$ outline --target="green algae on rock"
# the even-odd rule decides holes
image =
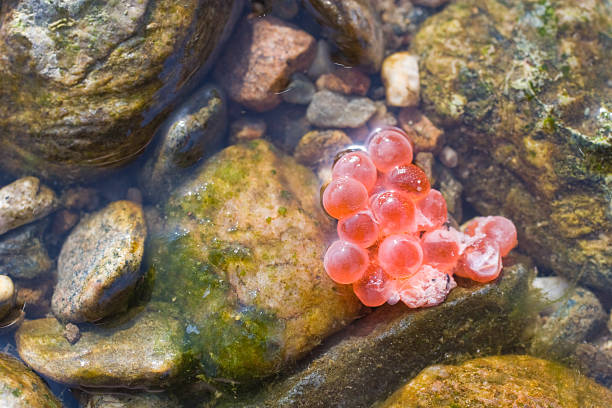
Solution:
[[[53,312],[60,319],[77,323],[87,321],[94,322],[126,308],[128,301],[137,282],[141,277],[140,265],[142,260],[147,232],[143,211],[140,205],[130,201],[115,201],[99,211],[84,217],[70,234],[64,243],[58,259],[58,281],[53,294],[52,303]]]
[[[199,369],[209,382],[219,378],[246,383],[279,371],[283,366],[308,352],[329,334],[343,327],[356,317],[361,306],[349,288],[336,285],[326,275],[322,264],[327,238],[332,226],[319,207],[319,185],[313,173],[277,151],[267,142],[259,140],[229,147],[211,158],[193,177],[173,192],[161,211],[166,224],[152,235],[148,252],[153,300],[169,302],[182,309],[186,324],[186,343],[199,362]]]
[[[158,305],[152,304],[132,321],[93,326],[81,326],[81,339],[72,346],[64,337],[64,326],[54,318],[49,318],[27,321],[22,325],[15,335],[18,351],[21,358],[36,371],[58,382],[86,387],[158,388],[167,386],[183,374],[190,357],[183,350],[184,326],[179,318],[180,314],[173,310],[169,304]]]
[[[171,107],[177,94],[182,90],[190,87],[230,24],[233,11],[242,3],[238,0],[161,0],[88,2],[73,0],[51,3],[38,0],[19,0],[4,4],[1,11],[0,54],[5,57],[0,60],[0,146],[4,155],[0,166],[11,173],[20,174],[27,173],[67,180],[99,174],[103,168],[117,166],[132,159],[142,151],[152,137],[152,131]]]
[[[61,408],[62,404],[53,394],[42,380],[33,372],[15,358],[4,353],[0,353],[0,406],[4,407],[19,408]]]
[[[454,288],[445,302],[435,307],[412,310],[401,305],[380,307],[333,338],[315,356],[300,363],[291,374],[262,388],[254,395],[244,395],[238,400],[222,400],[218,406],[225,408],[267,408],[304,407],[313,408],[344,407],[363,408],[370,407],[375,401],[386,397],[428,365],[441,362],[462,361],[477,356],[498,353],[506,349],[511,350],[522,342],[521,332],[535,318],[528,289],[534,272],[516,259],[507,263],[499,279],[488,284]]]
[[[461,0],[450,5],[423,25],[413,43],[413,51],[420,56],[421,94],[425,111],[450,128],[446,139],[461,156],[456,173],[465,187],[464,196],[481,214],[504,214],[516,223],[521,245],[538,263],[583,284],[609,293],[612,286],[612,218],[610,203],[612,196],[612,142],[610,116],[612,93],[610,85],[612,50],[610,43],[612,28],[612,6],[608,0],[597,2],[574,2],[569,0],[485,1]]]
[[[468,361],[458,366],[430,366],[378,407],[383,408],[422,407],[471,407],[494,408],[523,406],[527,407],[592,408],[605,408],[612,405],[612,392],[577,372],[555,363],[528,356],[516,355],[506,355],[481,358]]]

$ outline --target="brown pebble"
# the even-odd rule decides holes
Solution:
[[[80,337],[81,339],[81,334],[79,329],[78,326],[72,323],[68,323],[65,327],[63,334],[64,338],[72,345],[79,341]]]
[[[422,169],[426,174],[432,185],[436,182],[433,174],[433,169],[434,157],[432,153],[428,152],[420,152],[415,155],[414,163]]]
[[[230,143],[235,144],[240,142],[258,139],[263,137],[267,128],[266,122],[262,119],[247,117],[232,122],[230,126]]]
[[[337,153],[352,144],[352,140],[343,131],[337,130],[327,130],[323,131],[313,131],[309,132],[303,136],[295,150],[294,156],[296,160],[302,164],[313,167],[317,167],[323,165],[332,163],[334,158]]]
[[[132,187],[127,190],[126,197],[127,200],[138,204],[142,204],[143,200],[143,197],[141,191],[136,188]]]
[[[270,16],[261,17],[249,16],[238,24],[238,29],[231,38],[217,65],[214,75],[227,91],[230,98],[248,108],[260,112],[272,109],[282,102],[280,92],[288,85],[291,74],[307,69],[314,58],[316,41],[310,34],[278,19]]]
[[[50,297],[53,286],[53,281],[50,277],[49,279],[23,280],[18,280],[15,282],[17,289],[17,295],[16,304],[25,304],[25,311],[28,318],[42,317],[50,312]]]
[[[91,188],[75,187],[64,191],[61,198],[62,203],[66,208],[76,210],[84,210],[91,211],[99,207],[100,199],[97,190]]]
[[[412,138],[415,146],[415,150],[422,151],[437,152],[442,146],[444,132],[438,128],[421,112],[415,108],[405,108],[400,110],[399,117],[399,122],[401,127],[410,134],[410,132],[415,133],[414,137]]]
[[[356,68],[338,68],[334,72],[322,75],[316,80],[316,85],[319,90],[326,89],[348,95],[356,95],[365,96],[369,89],[371,81],[369,77]]]
[[[53,236],[63,235],[74,227],[78,222],[80,217],[77,213],[67,210],[61,210],[56,213],[53,219],[52,232]]]

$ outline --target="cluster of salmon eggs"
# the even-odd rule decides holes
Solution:
[[[503,217],[477,217],[466,224],[462,232],[449,226],[447,222],[447,209],[445,200],[440,192],[432,188],[425,172],[413,163],[413,148],[407,134],[398,128],[376,129],[369,137],[364,150],[351,150],[342,155],[332,167],[332,180],[323,191],[322,200],[323,206],[329,215],[338,220],[337,229],[339,240],[332,243],[325,254],[324,266],[331,279],[340,284],[352,284],[355,293],[365,306],[379,306],[386,302],[393,304],[401,301],[414,308],[440,304],[455,286],[454,274],[481,282],[491,281],[498,276],[502,268],[502,258],[517,244],[516,229],[511,221]]]

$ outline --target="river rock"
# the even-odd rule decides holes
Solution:
[[[148,309],[127,322],[108,323],[104,325],[80,325],[81,338],[72,346],[64,336],[64,325],[54,318],[46,318],[24,322],[15,335],[19,356],[33,369],[57,382],[84,387],[157,388],[169,385],[184,373],[188,358],[183,349],[183,340],[185,329],[179,317],[171,305],[149,305]]]
[[[449,128],[448,140],[461,158],[456,172],[465,188],[465,198],[482,214],[503,214],[514,221],[518,229],[520,245],[542,266],[608,294],[612,293],[612,209],[610,202],[612,187],[612,145],[610,137],[612,88],[609,83],[612,51],[607,37],[593,34],[611,31],[612,8],[601,2],[576,3],[570,0],[554,0],[541,3],[517,1],[489,1],[484,8],[479,1],[461,0],[451,4],[424,24],[413,42],[412,51],[420,56],[421,96],[426,115]]]
[[[384,38],[379,17],[370,0],[341,0],[332,2],[325,0],[305,0],[307,8],[313,14],[324,28],[324,33],[337,48],[340,52],[337,58],[347,65],[354,66],[360,66],[369,72],[375,72],[379,70],[383,59],[384,47]]]
[[[295,159],[300,163],[310,167],[316,168],[320,166],[327,166],[331,168],[334,159],[337,154],[348,147],[352,144],[352,140],[342,130],[328,130],[324,131],[312,131],[307,133],[300,141],[294,152]]]
[[[577,346],[593,338],[605,325],[607,316],[597,297],[591,292],[583,288],[578,287],[563,294],[560,306],[549,315],[545,315],[543,323],[537,327],[531,344],[530,353],[542,357],[565,361],[574,360]]]
[[[52,190],[41,184],[39,179],[35,177],[24,177],[0,189],[0,235],[10,230],[44,217],[53,211],[57,205],[57,198],[55,194]]]
[[[52,393],[47,386],[40,378],[17,359],[4,353],[0,353],[0,406],[10,408],[61,408],[62,404]]]
[[[176,186],[190,168],[205,157],[215,152],[224,136],[227,126],[227,114],[226,99],[223,91],[215,85],[205,85],[178,107],[157,132],[155,138],[158,144],[150,159],[146,162],[140,176],[140,184],[149,198],[157,198],[166,194]]]
[[[41,221],[25,225],[0,236],[0,274],[6,274],[18,279],[32,279],[41,276],[50,270],[53,265],[43,241],[43,233],[48,224],[46,220]]]
[[[315,39],[308,33],[278,19],[270,16],[262,17],[250,16],[240,22],[240,27],[228,45],[215,70],[215,76],[227,91],[230,98],[250,109],[258,111],[265,111],[275,108],[281,101],[281,92],[285,90],[289,82],[290,75],[295,72],[305,70],[310,66],[315,54]]]
[[[420,88],[419,77],[418,58],[408,52],[397,52],[385,58],[383,62],[381,73],[382,80],[385,87],[387,104],[390,106],[409,107],[418,106],[420,98]]]
[[[371,81],[369,77],[356,68],[337,68],[334,72],[321,75],[316,82],[318,90],[325,89],[347,95],[355,94],[353,95],[365,96],[369,89]]]
[[[505,258],[504,262],[506,266],[499,280],[485,285],[478,284],[454,289],[445,302],[435,307],[413,310],[402,305],[382,306],[326,342],[314,355],[302,362],[286,376],[261,388],[257,393],[243,396],[240,400],[225,400],[219,406],[225,408],[268,408],[303,407],[316,408],[339,407],[370,408],[375,401],[385,398],[428,365],[440,362],[462,361],[477,356],[497,353],[501,350],[514,347],[521,342],[521,332],[535,318],[529,295],[529,285],[534,272],[516,260]]]
[[[155,393],[139,393],[134,395],[116,394],[97,394],[86,397],[83,404],[84,408],[179,408],[183,407],[176,398],[165,394]]]
[[[54,313],[58,318],[72,322],[95,321],[125,308],[136,282],[141,277],[140,266],[143,254],[146,235],[146,227],[142,207],[130,201],[116,201],[101,210],[82,219],[65,241],[58,259],[58,282],[53,293],[52,306]]]
[[[242,2],[238,0],[191,0],[184,2],[169,0],[154,0],[93,3],[75,0],[50,3],[37,0],[20,0],[4,4],[1,12],[0,55],[6,56],[0,62],[0,144],[4,156],[0,166],[13,173],[37,174],[66,181],[99,174],[104,168],[118,166],[136,157],[148,143],[155,129],[170,110],[181,91],[190,89],[204,71],[215,47],[229,30]]]
[[[285,102],[294,104],[307,105],[311,102],[313,96],[316,90],[315,85],[310,81],[308,77],[301,73],[297,73],[291,76],[291,81],[287,87],[282,93],[282,98]]]
[[[151,234],[148,262],[150,274],[154,282],[152,299],[173,304],[182,311],[186,326],[186,340],[203,373],[210,382],[222,379],[247,383],[276,372],[309,351],[328,335],[342,328],[355,318],[361,307],[350,287],[337,285],[328,278],[321,261],[333,227],[319,205],[319,184],[313,173],[277,151],[267,141],[256,141],[230,146],[211,158],[193,177],[180,186],[161,207],[161,220],[165,220],[159,231]]]
[[[364,125],[373,116],[377,109],[373,101],[368,98],[362,97],[347,97],[327,90],[323,90],[315,93],[312,101],[308,107],[306,115],[308,121],[315,126],[325,127],[345,128],[343,127],[357,128]]]
[[[0,275],[0,320],[3,320],[15,305],[16,294],[15,287],[12,280],[8,276],[4,275]]]
[[[516,355],[507,355],[474,359],[458,366],[436,365],[423,370],[417,377],[401,388],[379,406],[383,408],[460,406],[476,406],[485,408],[512,407],[520,406],[574,408],[588,407],[597,408],[609,407],[612,403],[612,392],[577,372],[555,363],[528,356]]]

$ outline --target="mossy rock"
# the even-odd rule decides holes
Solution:
[[[124,164],[140,154],[149,142],[155,128],[171,109],[178,95],[192,86],[205,68],[205,63],[227,30],[241,0],[163,0],[97,1],[70,0],[59,2],[42,2],[34,0],[19,0],[4,4],[1,11],[0,54],[4,56],[0,61],[0,148],[3,153],[1,167],[14,174],[33,174],[65,180],[73,180],[98,174],[105,168]]]
[[[171,303],[181,310],[185,319],[187,347],[199,363],[197,369],[206,381],[249,383],[279,371],[282,367],[304,355],[329,334],[342,328],[355,318],[361,307],[350,287],[335,285],[323,270],[322,258],[334,225],[323,213],[319,203],[319,184],[312,172],[274,149],[269,143],[261,140],[229,147],[214,156],[189,180],[172,193],[167,202],[160,207],[160,219],[165,223],[152,231],[147,258],[153,300]]]
[[[594,2],[576,2],[569,0],[487,1],[459,0],[425,22],[412,45],[412,50],[420,56],[421,94],[425,111],[448,128],[447,140],[460,154],[460,163],[455,172],[464,186],[464,197],[483,214],[502,214],[512,219],[518,227],[520,246],[540,264],[586,285],[609,293],[612,286],[612,214],[610,204],[612,197],[612,90],[610,86],[612,51],[612,5],[609,0]]]
[[[0,352],[0,406],[4,407],[19,408],[61,408],[62,404],[53,394],[42,380],[22,363],[13,357]]]
[[[529,356],[517,355],[505,355],[474,359],[457,366],[431,366],[424,370],[420,374],[378,407],[383,408],[426,407],[468,407],[490,408],[521,407],[603,408],[612,406],[612,392],[577,372],[558,364]]]
[[[64,336],[64,326],[54,318],[46,318],[24,322],[15,335],[19,356],[30,366],[40,373],[58,382],[85,387],[104,388],[148,388],[157,389],[168,386],[182,377],[190,365],[190,357],[183,347],[184,327],[179,314],[167,304],[152,305],[133,319],[118,320],[101,325],[82,325],[80,331],[81,337],[75,344],[71,344]]]
[[[462,361],[478,356],[495,354],[522,346],[522,333],[535,317],[529,286],[534,274],[533,269],[515,260],[505,259],[506,266],[498,280],[485,285],[462,282],[465,286],[454,289],[445,302],[435,307],[413,310],[401,305],[381,307],[332,338],[312,357],[303,361],[285,377],[260,388],[258,392],[220,400],[216,406],[227,408],[285,408],[370,407],[375,401],[384,399],[427,366],[436,363]]]

